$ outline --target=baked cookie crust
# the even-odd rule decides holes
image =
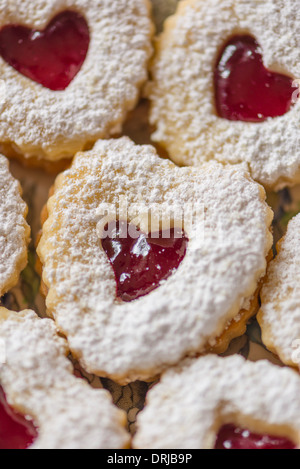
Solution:
[[[261,308],[258,315],[258,320],[262,329],[262,339],[267,348],[278,356],[286,364],[295,368],[300,366],[299,348],[300,342],[300,302],[298,285],[300,280],[299,256],[300,252],[300,215],[298,215],[290,221],[286,235],[281,239],[277,245],[277,256],[269,265],[266,279],[261,292]]]
[[[1,220],[0,239],[0,297],[2,297],[6,292],[17,284],[20,273],[26,266],[27,262],[27,248],[29,241],[30,233],[30,229],[26,221],[26,216],[28,211],[27,206],[22,198],[22,190],[20,184],[14,179],[9,170],[9,164],[7,159],[2,155],[0,155],[0,216]]]
[[[212,159],[225,163],[235,164],[244,162],[248,165],[253,178],[268,188],[277,189],[300,182],[299,124],[300,120],[300,107],[299,94],[295,81],[295,94],[296,104],[283,116],[269,119],[260,123],[232,121],[217,116],[214,83],[214,72],[218,57],[222,48],[231,37],[241,34],[253,35],[262,48],[265,67],[275,72],[283,73],[297,80],[300,75],[299,61],[300,40],[297,32],[300,19],[300,13],[293,0],[225,0],[185,0],[179,3],[177,13],[166,21],[164,31],[156,42],[156,52],[151,69],[152,77],[148,92],[152,105],[150,120],[157,127],[152,140],[160,143],[169,153],[174,162],[181,165],[200,165]]]
[[[273,435],[287,438],[300,447],[300,417],[299,413],[300,377],[290,369],[282,369],[265,361],[253,363],[245,360],[240,356],[221,358],[214,355],[209,355],[196,360],[186,360],[181,366],[173,368],[164,373],[160,382],[149,391],[145,408],[137,417],[137,432],[132,443],[135,448],[152,449],[213,449],[216,441],[216,436],[223,425],[234,424],[255,433]]]
[[[92,389],[84,379],[75,378],[72,363],[65,357],[69,352],[66,340],[58,335],[53,321],[38,318],[34,312],[28,310],[17,314],[0,307],[0,338],[5,347],[5,363],[0,365],[0,384],[4,391],[9,405],[16,411],[33,419],[38,431],[38,436],[30,449],[108,449],[125,448],[129,446],[130,438],[125,428],[126,422],[126,416],[124,412],[113,406],[109,392],[102,389]]]

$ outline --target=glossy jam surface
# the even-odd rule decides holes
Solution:
[[[237,427],[231,424],[222,427],[218,435],[215,449],[295,449],[296,447],[291,441],[285,438],[267,435],[261,435],[249,432],[248,430]]]
[[[290,110],[293,103],[293,94],[298,91],[293,83],[293,79],[287,76],[269,71],[264,67],[262,53],[260,46],[251,36],[236,36],[228,42],[222,51],[215,70],[215,86],[217,111],[220,117],[236,121],[257,122],[261,122],[270,117],[276,117],[281,116]]]
[[[152,233],[149,237],[134,226],[121,221],[116,223],[113,222],[106,226],[105,231],[110,235],[102,240],[102,245],[114,269],[117,286],[117,299],[125,302],[129,302],[138,298],[146,295],[158,287],[162,280],[166,280],[179,266],[185,256],[188,242],[188,238],[184,234],[181,229],[171,229],[170,232],[166,231],[162,231],[158,233]]]
[[[76,12],[69,11],[65,11],[56,16],[43,31],[33,30],[21,25],[8,25],[3,27],[0,32],[0,54],[6,62],[22,74],[45,87],[55,91],[64,90],[79,72],[86,57],[90,40],[89,29],[85,19]]]
[[[18,414],[11,409],[8,405],[2,388],[0,386],[0,449],[26,449],[30,447],[38,436],[37,431],[32,422],[26,419],[25,417]]]

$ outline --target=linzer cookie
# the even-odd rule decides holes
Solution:
[[[270,188],[278,189],[300,181],[299,123],[300,119],[299,89],[300,63],[300,41],[298,31],[300,13],[293,0],[230,0],[221,2],[217,0],[186,0],[179,3],[177,13],[166,21],[165,28],[157,43],[157,49],[152,69],[153,81],[149,88],[149,95],[152,103],[151,122],[157,127],[152,139],[167,149],[172,159],[177,163],[187,165],[199,165],[212,159],[225,163],[247,163],[254,179]]]
[[[141,86],[147,78],[147,63],[151,53],[151,39],[153,27],[150,18],[149,0],[119,0],[115,2],[108,0],[59,0],[55,1],[3,0],[1,4],[0,33],[0,68],[1,88],[0,113],[0,143],[5,154],[33,159],[56,161],[71,157],[78,151],[91,146],[98,139],[119,131],[128,111],[135,107]]]
[[[290,369],[282,369],[265,361],[254,363],[245,360],[239,356],[221,358],[214,355],[209,355],[196,360],[188,360],[179,367],[168,370],[162,377],[160,382],[149,391],[145,408],[138,416],[137,431],[133,444],[135,448],[152,449],[295,449],[300,446],[300,377]]]
[[[109,393],[101,389],[93,389],[82,379],[74,377],[72,364],[66,357],[68,350],[66,341],[57,335],[54,321],[40,319],[31,311],[15,313],[0,307],[0,330],[1,352],[0,377],[0,449],[102,449],[123,448],[129,446],[129,436],[124,427],[126,420],[125,414],[113,406]]]
[[[297,215],[289,224],[287,233],[283,239],[277,245],[278,254],[275,260],[271,262],[268,269],[267,280],[263,287],[261,294],[262,305],[258,317],[262,330],[264,343],[272,352],[276,353],[285,364],[295,367],[300,365],[300,303],[299,292],[300,268],[299,264],[300,250],[300,215]]]
[[[252,180],[242,167],[227,167],[213,162],[202,168],[179,168],[169,161],[160,159],[152,146],[135,146],[127,137],[118,140],[98,141],[93,150],[77,154],[70,169],[58,176],[53,194],[48,203],[38,253],[43,265],[43,280],[46,288],[48,314],[54,318],[60,331],[66,335],[72,352],[84,368],[97,375],[109,377],[121,383],[150,379],[186,356],[209,351],[220,352],[226,350],[230,340],[244,333],[247,320],[258,310],[257,293],[266,269],[266,260],[272,245],[270,226],[273,214],[265,202],[265,190]]]
[[[27,247],[29,240],[30,230],[25,218],[27,214],[27,207],[21,196],[21,186],[12,176],[9,170],[8,160],[0,154],[0,218],[1,222],[0,231],[0,297],[4,295],[8,290],[17,284],[20,272],[24,269],[27,263]]]

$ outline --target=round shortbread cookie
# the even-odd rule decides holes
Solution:
[[[59,329],[67,336],[72,353],[88,371],[101,376],[107,376],[121,383],[154,377],[169,366],[175,364],[187,355],[203,352],[218,345],[218,337],[225,332],[230,322],[237,323],[241,320],[240,310],[251,310],[260,281],[265,274],[267,257],[272,245],[270,229],[273,213],[266,203],[264,189],[252,180],[242,167],[225,167],[216,163],[209,164],[204,168],[179,168],[169,161],[160,159],[152,146],[136,146],[127,137],[118,140],[98,141],[92,151],[77,154],[70,169],[58,176],[52,196],[47,207],[49,216],[43,227],[38,253],[43,266],[43,280],[48,291],[47,300],[48,314],[54,317]],[[107,221],[117,219],[123,221],[124,217],[147,234],[159,231],[154,226],[181,226],[183,217],[187,248],[180,265],[170,269],[168,278],[158,283],[158,288],[131,301],[117,299],[115,272],[103,246],[103,228]],[[151,264],[132,276],[134,282],[138,282],[145,271],[153,268]],[[240,334],[229,327],[231,337]],[[151,210],[151,227],[148,219]],[[128,212],[124,214],[124,202]],[[164,262],[157,267],[164,268]]]
[[[265,67],[273,72],[288,75],[293,81],[300,77],[300,37],[298,33],[298,27],[300,20],[300,11],[293,0],[214,0],[185,0],[180,3],[176,14],[166,21],[164,33],[157,40],[156,53],[152,68],[153,80],[149,87],[149,95],[152,103],[151,122],[157,127],[152,139],[167,148],[171,157],[176,163],[186,165],[199,165],[209,160],[214,159],[223,163],[247,163],[254,179],[268,187],[277,189],[300,181],[300,165],[299,134],[300,116],[299,91],[295,80],[292,89],[292,100],[296,102],[287,113],[279,117],[269,118],[262,122],[248,122],[228,120],[219,116],[216,105],[215,78],[214,74],[219,55],[226,42],[239,35],[251,35],[261,47]],[[228,78],[230,72],[225,69],[223,79]]]
[[[0,307],[0,338],[5,354],[5,359],[0,366],[0,385],[4,391],[8,403],[13,410],[32,419],[37,429],[37,437],[30,448],[35,449],[112,449],[128,447],[130,439],[129,435],[125,429],[126,417],[125,413],[113,406],[109,393],[105,390],[91,388],[85,380],[74,377],[72,364],[66,357],[68,350],[66,341],[57,335],[55,326],[53,321],[38,318],[34,312],[28,310],[17,314]]]
[[[134,448],[155,449],[211,449],[215,447],[218,433],[224,425],[232,424],[245,429],[242,436],[247,438],[246,432],[252,432],[262,435],[266,434],[289,439],[293,445],[300,445],[300,378],[294,371],[277,367],[266,361],[252,363],[239,356],[221,358],[214,355],[209,355],[196,360],[188,360],[178,367],[169,370],[162,376],[161,381],[149,391],[145,408],[137,417],[137,432],[133,442]]]
[[[266,279],[261,292],[261,308],[258,317],[262,330],[262,336],[264,344],[273,352],[278,355],[285,364],[295,367],[300,365],[300,299],[299,292],[300,270],[299,260],[300,258],[300,215],[298,215],[290,221],[286,235],[277,245],[278,255],[269,265]]]
[[[1,0],[0,5],[1,14],[0,23],[0,76],[1,80],[0,115],[0,142],[7,154],[18,153],[27,158],[34,157],[54,161],[72,157],[76,152],[91,146],[98,138],[105,138],[114,133],[119,132],[127,114],[136,104],[141,86],[147,78],[147,63],[152,52],[151,41],[153,26],[150,17],[150,4],[148,0],[92,0],[57,0],[53,1],[37,0],[33,2],[29,0]],[[73,70],[61,71],[61,64],[55,62],[59,50],[67,55],[66,47],[75,47],[70,52],[71,57],[80,50],[82,38],[74,46],[71,34],[82,36],[89,34],[88,46],[82,54],[85,58],[80,69],[65,89],[54,90],[27,76],[39,70],[39,59],[35,67],[27,65],[37,58],[23,56],[18,51],[18,35],[27,37],[23,30],[14,30],[15,25],[32,29],[34,34],[30,35],[29,53],[35,47],[39,58],[45,60],[49,54],[49,60],[45,62],[45,67],[52,67],[46,75],[45,80],[59,71],[64,79],[70,74],[74,74]],[[52,37],[46,39],[54,43],[55,53],[49,52],[47,41],[35,44],[45,32]],[[65,12],[72,12],[72,18],[55,23],[56,19]],[[12,40],[17,40],[13,50],[10,49]],[[39,73],[45,75],[43,68]],[[54,30],[58,29],[57,38]],[[80,15],[78,20],[74,14]]]
[[[27,263],[27,246],[29,241],[30,229],[26,221],[27,207],[21,196],[22,193],[20,184],[13,178],[9,170],[9,165],[7,160],[4,156],[0,155],[0,218],[1,222],[0,233],[0,297],[4,295],[8,290],[17,284],[20,272],[24,269]]]

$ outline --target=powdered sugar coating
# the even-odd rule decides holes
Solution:
[[[263,336],[263,340],[267,347],[276,353],[281,359],[285,363],[294,367],[300,364],[299,354],[296,349],[300,344],[300,297],[299,292],[300,270],[299,262],[300,256],[300,215],[298,215],[290,221],[286,236],[278,243],[278,254],[275,260],[271,262],[268,268],[267,280],[263,287],[261,294],[262,304],[259,314],[259,321],[262,327]]]
[[[152,138],[166,147],[174,161],[181,164],[198,165],[208,160],[215,159],[224,163],[247,163],[254,179],[265,185],[276,189],[300,181],[300,154],[299,137],[300,115],[300,100],[295,104],[287,114],[258,124],[230,121],[219,117],[216,112],[214,84],[214,70],[219,53],[228,39],[237,34],[249,34],[255,37],[262,48],[265,66],[274,71],[284,73],[295,78],[300,78],[300,37],[298,33],[300,13],[293,0],[212,0],[188,0],[180,2],[177,14],[166,21],[165,31],[158,40],[156,57],[152,68],[153,80],[149,93],[152,103],[151,122],[158,127]],[[300,96],[295,85],[295,99]]]
[[[114,132],[119,131],[128,111],[132,109],[137,101],[140,87],[147,78],[147,63],[152,51],[151,47],[152,25],[149,13],[150,9],[148,0],[119,0],[115,2],[108,0],[37,0],[33,2],[29,0],[0,0],[0,28],[7,24],[23,24],[34,29],[44,29],[52,18],[61,12],[69,9],[80,13],[86,18],[90,31],[90,44],[87,57],[79,73],[64,91],[52,91],[34,82],[20,74],[10,66],[0,57],[0,76],[6,86],[4,100],[0,100],[0,143],[12,146],[14,150],[28,157],[33,156],[53,161],[72,156],[100,138],[105,138]]]
[[[247,362],[240,356],[221,358],[214,355],[210,355],[196,360],[188,360],[179,367],[168,370],[162,377],[160,382],[149,391],[145,409],[138,415],[137,426],[138,430],[133,443],[135,448],[168,449],[214,449],[217,433],[224,424],[232,423],[257,433],[276,435],[289,438],[300,446],[300,377],[291,369],[282,369],[265,361],[255,363]]]
[[[26,311],[19,313],[10,312],[1,307],[0,312],[0,339],[5,342],[6,362],[0,366],[0,384],[3,388],[9,403],[14,409],[33,418],[38,428],[38,437],[31,448],[36,449],[99,449],[103,448],[112,449],[128,447],[130,437],[124,428],[126,419],[124,413],[113,406],[109,393],[104,390],[91,388],[85,381],[74,376],[72,364],[66,357],[68,350],[66,341],[57,335],[54,322],[50,320],[39,319],[33,311]]]
[[[266,269],[266,257],[272,245],[272,238],[269,229],[273,214],[265,202],[265,191],[240,167],[232,168],[213,163],[200,170],[196,168],[179,168],[167,160],[161,160],[152,146],[136,146],[127,137],[118,140],[98,141],[93,150],[76,156],[70,169],[57,178],[54,195],[48,202],[49,217],[44,226],[38,253],[43,264],[43,279],[49,291],[47,298],[48,313],[54,317],[59,328],[67,336],[72,352],[89,372],[110,377],[122,383],[139,379],[149,379],[187,355],[200,351],[223,332],[229,320],[234,319],[246,301],[253,295]],[[102,247],[97,227],[101,218],[99,210],[108,205],[108,214],[118,203],[121,195],[127,198],[130,219],[147,231],[148,211],[161,204],[164,217],[178,209],[187,213],[190,201],[200,204],[205,214],[190,230],[184,226],[189,242],[186,256],[176,272],[158,288],[146,296],[129,303],[117,303],[114,272]],[[145,204],[136,215],[135,207],[139,200]]]
[[[0,297],[16,284],[20,273],[25,267],[27,263],[27,245],[29,240],[30,230],[25,218],[27,214],[27,207],[21,196],[21,189],[20,185],[12,176],[9,170],[9,165],[7,160],[4,156],[0,155]]]

